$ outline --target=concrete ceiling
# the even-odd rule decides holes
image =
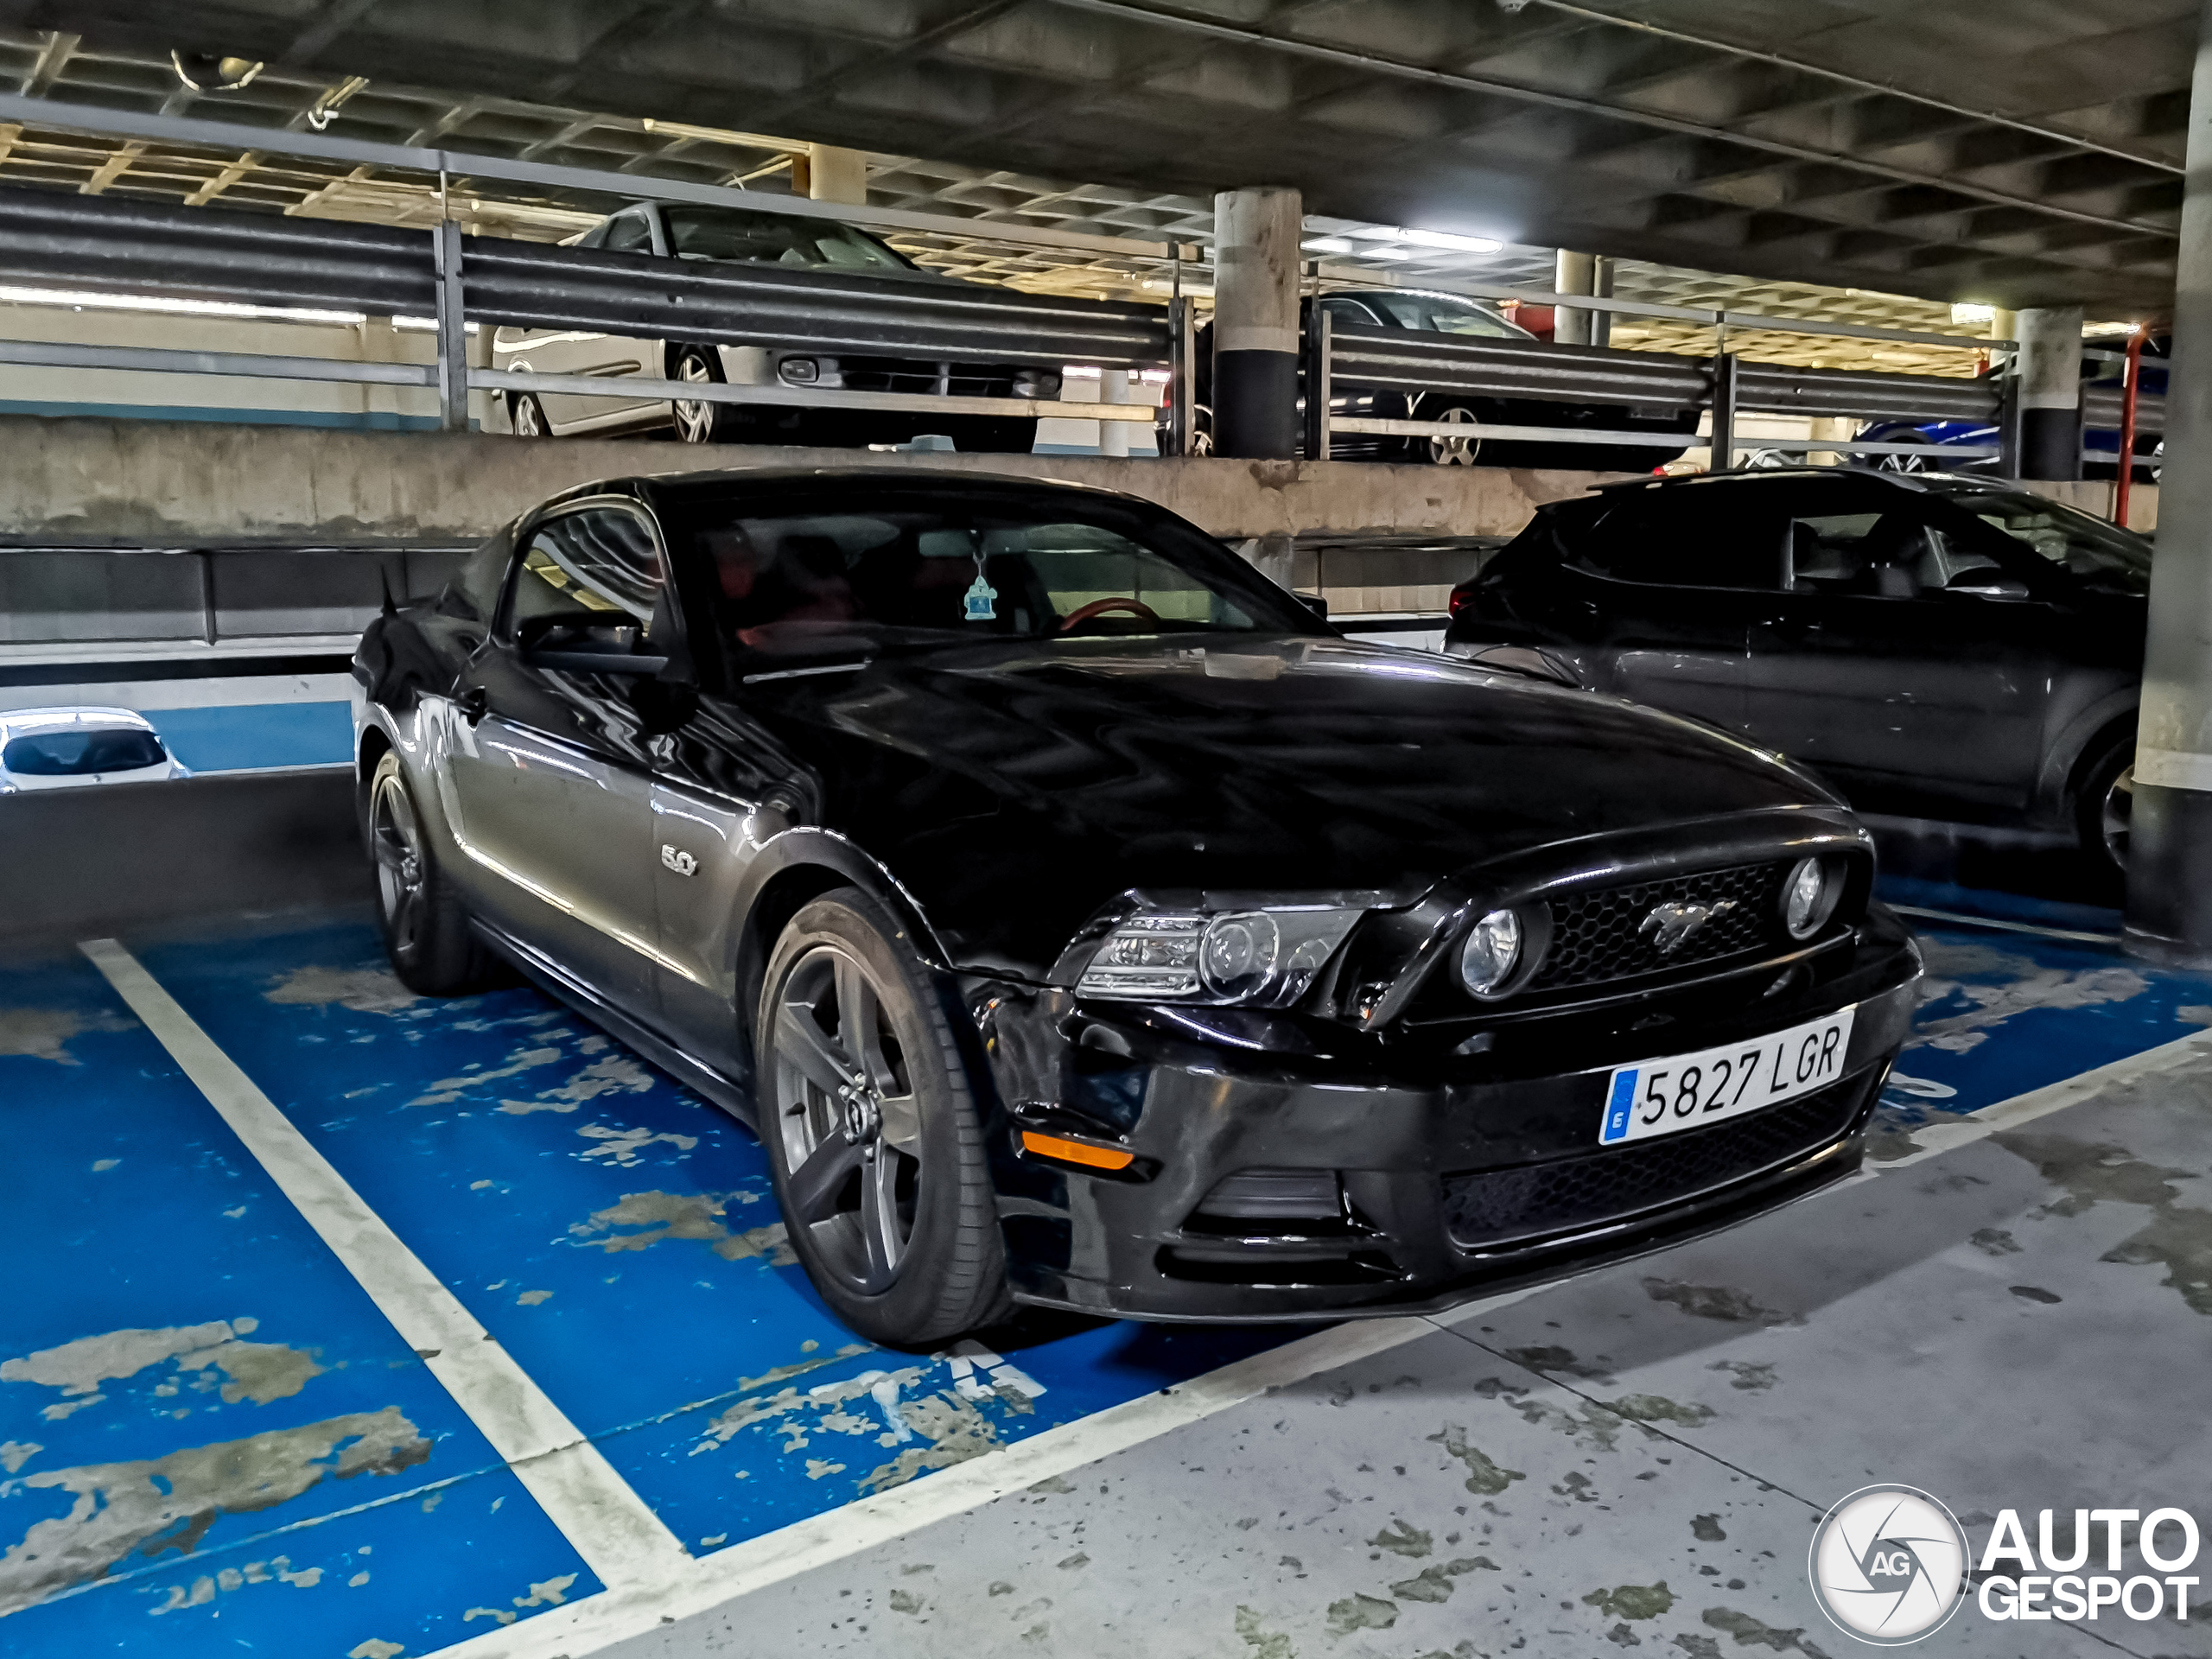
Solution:
[[[2102,311],[2152,311],[2169,302],[2196,6],[2190,0],[0,0],[0,22],[153,49],[236,54],[288,69],[793,137],[1016,175],[1088,179],[1142,194],[1190,197],[1245,182],[1299,185],[1313,213],[1577,247],[1667,264],[2014,306],[2080,300]]]

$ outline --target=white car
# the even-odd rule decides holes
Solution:
[[[191,776],[189,770],[175,760],[149,722],[134,711],[113,707],[73,706],[0,712],[0,795],[107,783],[165,780]]]

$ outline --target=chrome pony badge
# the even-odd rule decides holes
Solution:
[[[1638,930],[1639,937],[1653,937],[1656,950],[1663,957],[1671,956],[1712,920],[1732,912],[1738,906],[1735,900],[1722,900],[1709,906],[1670,901],[1658,905],[1648,913]]]
[[[688,851],[678,850],[671,845],[663,844],[660,849],[660,859],[664,867],[680,875],[689,877],[696,873],[698,861],[695,855]]]

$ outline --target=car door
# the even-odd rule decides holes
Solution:
[[[1570,538],[1563,551],[1557,625],[1574,640],[1568,651],[1590,685],[1740,734],[1745,730],[1746,665],[1750,629],[1779,578],[1776,514],[1753,487],[1748,494],[1731,496],[1711,486],[1657,491],[1626,499]]]
[[[455,837],[477,868],[470,893],[487,919],[618,1008],[649,1018],[656,999],[650,723],[638,708],[639,680],[613,674],[539,664],[524,648],[524,637],[549,621],[634,626],[647,644],[664,582],[664,558],[652,519],[634,503],[606,499],[563,509],[534,526],[520,542],[494,630],[456,683],[447,768]]]
[[[582,329],[565,329],[523,335],[514,342],[515,354],[525,356],[533,372],[604,378],[618,385],[625,378],[661,378],[660,342]],[[540,399],[548,417],[559,430],[631,423],[649,414],[658,415],[665,404],[639,394],[592,395],[573,392],[547,392]],[[640,205],[615,214],[604,225],[605,234],[588,244],[607,251],[652,255],[658,251],[650,208]]]
[[[2017,808],[2027,804],[2038,772],[2049,688],[2047,640],[2056,615],[2020,578],[2026,559],[1999,549],[1920,492],[1886,487],[1854,499],[1834,499],[1793,515],[1787,533],[1789,578],[1753,627],[1747,688],[1750,734],[1757,741],[1812,765],[1871,810],[1942,810],[1976,806]]]

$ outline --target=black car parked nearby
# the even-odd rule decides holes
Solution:
[[[1332,377],[1331,406],[1336,416],[1681,434],[1682,445],[1560,443],[1476,437],[1395,436],[1348,433],[1332,435],[1330,458],[1405,462],[1646,472],[1679,457],[1694,441],[1700,417],[1696,410],[1584,404],[1537,397],[1508,397],[1437,391],[1409,392]],[[1318,302],[1336,324],[1536,344],[1538,339],[1489,306],[1460,296],[1416,289],[1331,292]],[[1211,448],[1211,323],[1198,329],[1194,356],[1195,442],[1201,451]],[[1311,318],[1313,301],[1300,304],[1301,330]]]
[[[1561,677],[1699,719],[1813,766],[1862,810],[2058,831],[2115,866],[2125,859],[2152,548],[2142,538],[2020,488],[1980,478],[1808,467],[1620,485],[1547,507],[1478,576],[1453,591],[1446,651],[1466,657],[1498,645],[1538,647]]]
[[[399,975],[426,995],[471,988],[496,952],[756,1128],[766,1142],[792,1247],[827,1302],[873,1339],[921,1344],[998,1319],[1013,1301],[1157,1319],[1293,1319],[1426,1306],[1728,1223],[1846,1174],[1911,1009],[1919,958],[1897,920],[1870,901],[1871,839],[1835,798],[1774,757],[1660,712],[1344,639],[1190,524],[1133,498],[1046,483],[853,469],[613,480],[562,494],[498,534],[436,600],[385,615],[363,638],[359,782],[385,939]]]

